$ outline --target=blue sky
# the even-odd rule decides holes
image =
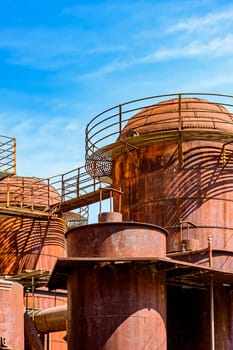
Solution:
[[[137,98],[167,93],[188,92],[210,92],[232,94],[233,85],[233,2],[221,0],[175,0],[151,1],[147,0],[91,1],[39,0],[0,0],[0,108],[1,134],[17,138],[17,175],[46,177],[63,173],[84,164],[84,145],[86,125],[95,115],[112,106]]]

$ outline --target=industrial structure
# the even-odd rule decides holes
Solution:
[[[0,349],[29,350],[133,350],[207,350],[229,350],[233,348],[233,309],[232,302],[233,272],[233,227],[232,223],[233,199],[233,96],[216,94],[188,93],[148,97],[128,102],[102,112],[90,121],[86,129],[86,150],[84,167],[47,179],[16,177],[16,151],[15,140],[4,136],[0,146],[0,276],[0,303],[2,311],[0,318]],[[88,224],[88,207],[94,203],[99,203],[98,222]],[[102,208],[104,200],[108,200],[109,211]]]

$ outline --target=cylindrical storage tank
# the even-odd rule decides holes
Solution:
[[[98,266],[94,264],[74,270],[68,276],[67,286],[68,292],[68,350],[97,350],[101,349],[108,350],[139,350],[143,349],[158,350],[166,350],[166,286],[164,273],[157,273],[151,264],[140,264],[121,263],[102,266]]]
[[[161,227],[149,224],[130,222],[104,222],[96,224],[85,225],[68,230],[66,234],[67,242],[67,253],[68,257],[102,257],[122,258],[161,257],[165,257],[166,253],[166,240],[167,232]]]
[[[66,256],[66,241],[64,236],[66,229],[66,222],[62,218],[39,215],[50,205],[60,203],[60,196],[53,186],[43,180],[35,178],[14,176],[1,181],[0,188],[0,204],[9,210],[13,210],[14,215],[0,217],[0,251],[1,255],[0,270],[0,274],[19,274],[27,270],[33,270],[52,271],[58,257],[62,257]],[[67,299],[52,296],[35,294],[27,293],[27,298],[26,303],[28,308],[42,309],[65,304]],[[50,346],[51,350],[65,350],[67,346],[63,338],[65,332],[50,335]]]
[[[233,115],[225,108],[219,104],[196,98],[182,98],[165,101],[147,108],[132,117],[121,133],[121,143],[133,144],[129,151],[118,153],[113,162],[113,187],[122,189],[121,206],[124,220],[134,220],[138,222],[146,222],[165,227],[169,233],[167,241],[167,252],[179,251],[184,247],[198,249],[207,247],[209,233],[213,238],[213,249],[233,251],[233,244],[231,238],[233,228],[231,214],[233,210],[233,184],[232,180],[233,168],[233,144],[232,140],[233,132]],[[115,197],[115,209],[118,210],[118,198]]]
[[[166,256],[166,231],[160,227],[154,225],[131,222],[109,222],[110,216],[104,214],[102,221],[106,216],[106,222],[78,227],[68,230],[66,235],[68,258],[82,257],[88,259],[88,263],[72,269],[67,278],[68,300],[68,350],[97,350],[101,349],[110,350],[129,350],[133,349],[138,350],[143,348],[157,350],[166,350],[166,284],[164,272],[158,273],[153,264],[142,259],[148,257],[154,258]],[[102,258],[105,262],[98,264],[93,258]]]
[[[0,337],[4,338],[7,345],[10,349],[24,350],[24,313],[25,311],[23,297],[23,287],[19,284],[4,280],[0,280],[0,310],[1,308],[0,317]]]
[[[52,270],[58,256],[66,256],[66,243],[64,235],[66,228],[66,224],[64,220],[60,218],[39,215],[50,205],[60,203],[60,195],[55,189],[43,180],[35,178],[14,176],[1,181],[0,188],[0,203],[3,208],[5,207],[9,210],[10,216],[5,215],[0,217],[0,229],[1,243],[0,250],[2,258],[0,266],[0,270],[1,274],[18,274],[25,270],[41,269],[44,270]],[[13,214],[11,212],[12,208]]]

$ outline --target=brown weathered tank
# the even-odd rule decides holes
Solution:
[[[64,257],[66,254],[66,241],[64,235],[66,228],[66,224],[64,219],[51,215],[46,215],[46,208],[50,205],[59,203],[60,197],[57,191],[51,186],[41,180],[36,178],[22,177],[15,176],[2,180],[0,183],[0,272],[1,275],[19,275],[25,271],[38,270],[47,271],[51,271],[58,257]],[[66,303],[66,300],[52,296],[35,295],[27,294],[27,308],[43,309],[49,307]],[[52,334],[50,338],[51,349],[61,350],[66,348],[66,344],[63,339],[64,331],[62,335]],[[1,209],[5,213],[1,215]]]
[[[117,213],[101,213],[98,224],[86,225],[67,230],[67,271],[69,271],[67,280],[68,300],[68,342],[70,350],[127,349],[155,349],[162,350],[166,350],[166,333],[165,329],[166,317],[165,290],[165,273],[157,274],[154,266],[142,260],[155,257],[164,257],[166,253],[166,231],[162,228],[154,225],[131,222],[121,222],[121,215]],[[71,266],[77,257],[81,260],[81,265]]]
[[[23,302],[23,288],[20,284],[9,281],[4,280],[0,279],[0,303],[1,307],[0,318],[0,349],[11,349],[24,350],[24,337],[22,336],[24,333],[24,314],[25,310]]]
[[[0,274],[18,274],[25,270],[32,270],[36,269],[51,270],[58,256],[64,256],[66,251],[66,242],[64,236],[66,225],[63,219],[53,216],[43,216],[43,211],[51,204],[58,203],[60,199],[59,195],[52,186],[49,189],[47,184],[36,178],[29,178],[14,176],[15,177],[3,179],[0,183],[0,204],[2,209],[5,208],[4,216],[0,214]],[[37,212],[37,216],[32,214]]]
[[[169,233],[167,244],[167,252],[174,252],[182,249],[200,249],[208,246],[208,236],[212,233],[214,250],[233,251],[233,244],[231,239],[232,225],[231,215],[233,208],[233,185],[231,180],[233,167],[233,144],[231,140],[233,129],[233,115],[224,107],[219,104],[196,98],[178,98],[162,102],[144,109],[132,117],[122,131],[119,139],[128,145],[127,151],[122,152],[115,157],[113,164],[113,187],[120,188],[123,192],[121,202],[123,219],[155,224],[166,228]],[[232,268],[227,261],[226,269]],[[117,197],[115,203],[117,208]]]

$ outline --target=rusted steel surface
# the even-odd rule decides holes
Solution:
[[[16,177],[6,178],[0,182],[0,203],[3,209],[0,213],[0,223],[0,274],[18,274],[25,270],[39,269],[39,268],[47,270],[52,269],[57,256],[64,256],[64,252],[66,248],[66,244],[64,236],[66,225],[64,220],[55,216],[51,217],[48,213],[42,212],[51,204],[60,202],[60,196],[54,188],[41,180],[34,178]]]
[[[171,129],[196,129],[201,128],[224,130],[233,132],[232,114],[224,107],[219,104],[208,101],[204,99],[184,97],[166,100],[155,105],[145,108],[131,118],[121,133],[122,138],[129,137],[128,134],[133,131],[138,133],[138,134]]]
[[[233,286],[233,276],[232,272],[228,271],[223,272],[222,269],[219,269],[203,265],[193,262],[182,261],[179,257],[177,258],[118,258],[116,261],[116,258],[86,258],[88,257],[79,258],[73,257],[75,258],[62,258],[58,259],[54,270],[48,283],[49,288],[52,290],[60,288],[66,289],[67,278],[71,271],[78,271],[82,269],[116,265],[121,264],[138,265],[145,266],[153,265],[158,272],[167,272],[167,281],[169,284],[189,286],[195,286],[199,288],[207,288],[209,284],[209,276],[213,276],[216,285],[224,285]]]
[[[61,197],[54,187],[40,179],[19,177],[16,176],[11,178],[0,181],[0,203],[4,210],[0,211],[0,247],[0,272],[2,275],[9,274],[19,274],[26,270],[40,270],[51,271],[56,261],[57,257],[62,257],[66,256],[66,241],[64,235],[66,228],[66,223],[64,219],[57,217],[45,212],[50,205],[54,205],[61,202]],[[33,293],[27,295],[27,308],[47,308],[52,306],[66,303],[65,297],[60,299],[53,296],[43,297]],[[66,348],[66,344],[63,339],[64,333],[50,336],[50,346],[51,350],[62,350]],[[35,288],[33,277],[31,280],[31,291]]]
[[[67,240],[67,253],[69,257],[120,257],[150,257],[165,256],[166,252],[166,239],[167,231],[158,226],[148,224],[129,222],[107,222],[97,224],[85,225],[68,230],[66,234]]]
[[[179,252],[181,253],[174,255],[176,256],[170,255],[168,256],[172,257],[178,260],[188,262],[202,266],[209,266],[210,261],[208,249],[203,249],[201,250],[185,251]],[[219,269],[224,272],[228,272],[231,273],[233,269],[233,253],[232,251],[222,250],[218,250],[214,249],[212,252],[212,264],[213,268]]]
[[[107,110],[94,117],[88,124],[86,130],[86,167],[92,176],[112,176],[112,164],[116,156],[127,150],[130,151],[134,148],[143,145],[156,142],[174,140],[178,137],[190,140],[196,138],[222,140],[222,142],[232,141],[233,125],[231,112],[233,103],[233,96],[216,94],[188,93],[182,94],[174,94],[154,96],[131,101],[118,105]]]
[[[177,143],[146,145],[138,151],[134,150],[129,154],[123,154],[115,160],[114,173],[114,186],[121,186],[123,192],[121,201],[123,220],[133,220],[141,222],[147,222],[164,227],[168,230],[167,251],[181,251],[182,240],[195,239],[199,241],[199,249],[207,247],[209,234],[213,234],[213,249],[225,249],[231,251],[233,247],[231,237],[233,229],[231,215],[233,208],[233,187],[231,179],[233,172],[233,159],[231,155],[233,151],[232,145],[228,145],[227,152],[227,163],[223,164],[221,159],[222,145],[208,140],[204,141],[195,141],[184,143],[181,154]],[[118,199],[115,197],[115,207],[118,211]]]
[[[166,326],[165,279],[163,274],[158,275],[151,266],[144,266],[144,268],[119,265],[112,268],[110,266],[95,269],[91,268],[85,268],[78,272],[74,272],[68,277],[69,303],[70,305],[68,319],[68,345],[69,350],[93,350],[97,349],[114,350],[120,349],[125,350],[137,349],[166,350]]]
[[[98,214],[98,221],[99,223],[110,222],[122,222],[122,214],[118,212],[103,212]]]
[[[49,221],[25,218],[21,217],[9,218],[0,218],[0,274],[18,274],[25,270],[40,269],[51,270],[58,256],[64,256],[66,249],[66,242],[64,236],[64,234],[66,227],[64,220],[59,218]]]
[[[120,155],[116,157],[113,170],[113,186],[121,188],[123,192],[121,204],[123,220],[133,220],[141,222],[147,222],[165,227],[169,232],[167,243],[167,252],[178,251],[183,248],[187,249],[191,241],[196,243],[196,249],[201,249],[207,247],[209,234],[213,235],[213,249],[233,250],[233,246],[231,238],[233,226],[232,227],[231,213],[233,209],[233,187],[231,179],[233,172],[233,142],[220,139],[211,138],[211,133],[217,130],[223,130],[228,133],[233,133],[232,114],[225,107],[219,104],[194,98],[178,98],[178,99],[165,101],[142,110],[131,118],[122,131],[122,138],[126,137],[126,133],[133,128],[140,134],[146,135],[154,132],[160,134],[161,138],[148,143],[141,144],[141,140],[137,149],[137,139],[141,138],[137,134],[132,138],[134,142],[133,146]],[[178,129],[177,138],[168,142],[163,139],[163,135],[170,129]],[[179,133],[189,128],[193,133],[191,139],[186,139]],[[199,138],[199,132],[209,129],[210,135],[204,139]],[[115,197],[115,208],[118,209],[118,199]]]
[[[24,336],[23,338],[24,330],[24,312],[23,291],[23,287],[17,283],[13,283],[9,281],[0,280],[0,310],[1,308],[0,317],[0,336],[5,338],[10,349],[24,350]]]
[[[34,312],[31,316],[34,320],[34,324],[38,332],[43,333],[62,331],[66,330],[67,318],[67,305],[60,305],[62,306],[53,307]]]
[[[133,285],[133,281],[124,283],[125,288],[119,283],[118,288],[127,289],[114,296],[118,287],[113,283],[119,278],[118,282],[122,281],[121,273],[131,277],[134,272],[136,273],[135,279],[141,272],[144,276],[146,270],[155,271],[154,278],[160,278],[166,271],[167,294],[161,299],[162,307],[167,306],[167,337],[169,350],[195,350],[200,348],[202,350],[209,349],[210,339],[209,289],[210,277],[213,277],[215,288],[215,294],[216,334],[217,350],[225,349],[230,350],[233,344],[230,335],[232,324],[231,314],[232,308],[229,301],[231,297],[231,291],[233,284],[233,275],[230,271],[223,273],[221,269],[217,269],[206,266],[201,266],[195,263],[188,263],[169,258],[133,258],[129,260],[122,258],[118,260],[114,258],[63,258],[56,263],[57,277],[55,271],[49,284],[50,288],[57,288],[57,278],[66,275],[68,281],[69,303],[72,307],[68,313],[70,336],[70,340],[74,350],[79,336],[76,331],[80,326],[83,333],[81,342],[82,346],[87,343],[92,348],[92,337],[87,341],[86,337],[87,327],[91,333],[93,324],[97,329],[100,324],[103,331],[107,333],[113,323],[109,314],[108,321],[101,323],[101,319],[104,318],[102,307],[106,306],[106,310],[110,310],[112,300],[120,305],[121,294],[125,298],[122,302],[122,307],[126,307],[126,299],[130,303],[125,293],[129,293],[133,298],[132,304],[136,299],[134,292],[129,291]],[[118,344],[117,336],[119,335],[118,330],[122,331],[120,338],[125,338],[124,327],[119,326],[114,341]],[[100,330],[94,329],[95,340],[105,335],[99,334]],[[98,308],[99,303],[98,298],[106,298],[105,304]],[[157,298],[162,296],[163,288],[155,289],[158,293]],[[131,335],[134,326],[137,330],[139,326],[131,324],[132,328],[126,331]],[[115,343],[111,343],[112,349],[119,349]],[[221,327],[224,327],[224,337],[221,336]],[[158,343],[154,343],[152,349],[157,349]],[[81,316],[88,319],[82,324]],[[119,306],[118,315],[124,310]],[[86,310],[82,307],[89,301]],[[137,294],[143,299],[144,294]],[[149,286],[143,281],[144,287]],[[128,341],[132,338],[126,337]],[[124,348],[121,342],[120,347]],[[146,273],[145,278],[149,277]]]
[[[23,350],[44,350],[44,347],[39,337],[38,338],[38,334],[37,330],[36,330],[33,322],[27,313],[25,313],[24,318],[24,331],[25,345],[25,349]]]

